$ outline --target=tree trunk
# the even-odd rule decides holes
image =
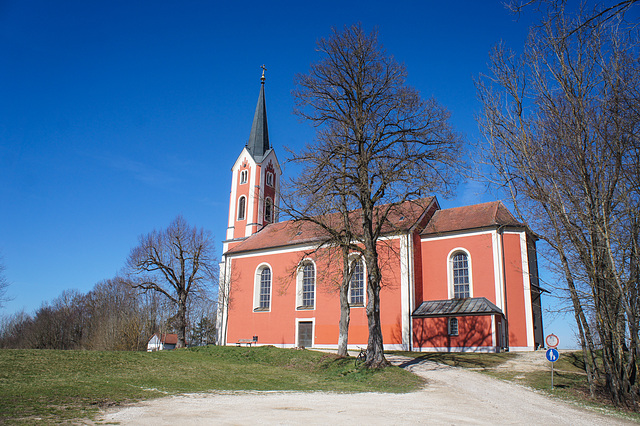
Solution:
[[[389,364],[384,355],[383,339],[382,335],[380,317],[380,295],[379,281],[377,285],[370,285],[367,292],[368,296],[367,311],[369,334],[366,365],[370,368],[380,368],[385,367]]]
[[[599,374],[597,365],[595,359],[595,350],[591,333],[590,328],[583,311],[581,302],[578,295],[568,261],[565,255],[563,247],[560,245],[556,248],[560,255],[563,268],[565,273],[565,277],[573,306],[575,318],[579,331],[579,335],[588,382],[591,397],[595,397],[595,384],[596,378]]]
[[[340,289],[340,318],[339,325],[338,356],[345,357],[348,355],[348,334],[350,319],[350,308],[348,298],[348,292],[350,281],[349,261],[348,257],[349,253],[348,247],[342,247],[343,263],[343,280]]]
[[[366,364],[370,368],[382,368],[389,364],[384,355],[383,338],[381,329],[380,312],[380,290],[381,276],[379,266],[377,260],[377,248],[374,241],[369,238],[365,238],[365,245],[370,244],[373,248],[369,248],[365,254],[365,259],[367,266],[368,278],[367,293],[368,297],[366,310],[367,314],[369,335]]]
[[[178,298],[178,304],[177,327],[178,340],[175,348],[182,348],[186,347],[186,298],[187,294],[181,293]]]

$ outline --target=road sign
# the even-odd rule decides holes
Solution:
[[[553,386],[554,379],[554,363],[558,360],[559,356],[559,353],[557,349],[552,347],[546,351],[546,356],[547,360],[551,362],[551,388],[553,391],[554,385]],[[546,337],[549,341],[549,337],[555,335],[551,335]]]
[[[555,348],[558,346],[559,342],[559,338],[554,334],[551,334],[547,336],[545,340],[546,343],[549,348]]]

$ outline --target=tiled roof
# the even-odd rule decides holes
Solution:
[[[161,342],[167,344],[177,344],[178,340],[178,338],[177,334],[163,334],[161,338]]]
[[[422,235],[434,234],[500,225],[522,226],[507,209],[501,201],[495,201],[486,203],[448,209],[439,210],[435,213],[422,233]]]
[[[235,253],[300,244],[319,242],[328,238],[328,234],[324,231],[320,225],[306,221],[286,221],[268,225],[242,242],[228,250],[227,253]],[[435,197],[429,197],[417,200],[409,201],[392,207],[382,228],[382,233],[387,234],[406,231],[412,228],[420,219],[428,206],[435,201]],[[333,214],[323,217],[326,224],[335,221],[339,224],[340,216]],[[360,214],[360,210],[354,210],[350,214],[356,224]],[[389,205],[378,206],[379,211]]]
[[[453,299],[446,300],[425,301],[413,312],[412,317],[439,317],[458,316],[503,314],[501,310],[494,304],[484,297],[477,298]]]

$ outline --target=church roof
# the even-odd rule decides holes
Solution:
[[[476,298],[453,299],[445,300],[425,301],[413,312],[412,317],[440,317],[459,316],[504,314],[494,303],[483,297]]]
[[[422,235],[438,234],[448,232],[503,225],[512,226],[523,226],[509,211],[500,200],[499,201],[454,208],[439,210],[435,213],[422,233]]]
[[[235,253],[287,246],[291,245],[315,243],[328,239],[328,233],[318,224],[308,221],[289,221],[269,224],[236,246],[228,250],[227,253]],[[435,201],[435,197],[428,197],[423,199],[408,201],[392,207],[382,228],[382,234],[388,234],[399,232],[405,232],[417,225],[427,208]],[[330,214],[322,217],[323,223],[330,224],[335,220],[337,224],[341,217],[337,214]],[[358,218],[361,210],[354,210],[350,214],[355,222]],[[384,205],[377,208],[382,209],[390,205]]]
[[[247,149],[256,162],[260,163],[266,155],[270,149],[267,121],[266,104],[264,90],[264,76],[263,78],[260,91],[249,139],[247,143]]]

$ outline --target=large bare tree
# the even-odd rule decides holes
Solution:
[[[567,12],[563,1],[549,1],[546,16],[531,33],[523,54],[518,55],[500,45],[493,51],[490,75],[478,83],[483,109],[481,124],[489,144],[488,157],[501,181],[506,183],[518,211],[555,252],[577,322],[592,394],[601,373],[593,357],[599,342],[603,352],[603,379],[614,403],[637,407],[638,397],[637,363],[640,352],[638,302],[640,270],[640,186],[639,140],[640,124],[640,52],[636,30],[624,23],[622,14],[607,15],[600,9],[588,10],[584,8],[574,14]]]
[[[304,170],[292,183],[300,198],[299,209],[303,218],[314,218],[320,202],[327,209],[342,215],[344,219],[331,226],[338,238],[334,240],[362,253],[367,273],[367,311],[369,334],[366,365],[373,368],[386,365],[380,319],[380,291],[382,279],[378,253],[378,242],[390,214],[399,203],[439,191],[444,191],[455,181],[450,164],[461,164],[460,139],[450,128],[448,112],[433,99],[424,100],[417,91],[406,83],[407,69],[387,53],[379,42],[377,32],[366,33],[360,25],[353,25],[318,41],[317,48],[323,57],[312,65],[308,74],[297,75],[294,93],[297,114],[317,127],[316,140],[294,155],[292,160],[303,165]],[[345,211],[352,207],[358,208],[358,219],[354,227]],[[323,193],[328,186],[336,192],[323,201],[312,194]]]
[[[178,337],[177,347],[184,347],[186,343],[187,311],[189,297],[211,284],[214,279],[216,262],[214,256],[213,240],[211,234],[207,231],[190,226],[182,216],[178,216],[165,230],[155,230],[149,234],[140,237],[138,246],[133,248],[127,260],[127,270],[133,287],[145,291],[154,291],[163,295],[175,305],[177,309],[175,321]]]

